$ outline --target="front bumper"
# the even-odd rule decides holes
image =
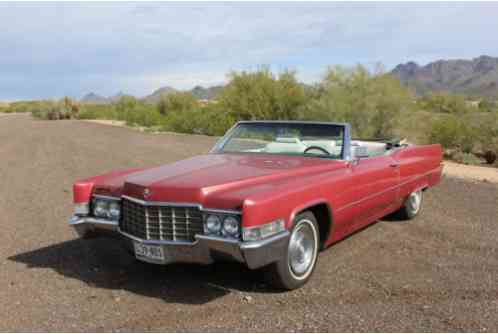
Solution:
[[[181,263],[192,263],[209,264],[219,260],[226,259],[244,263],[251,269],[256,269],[277,261],[284,257],[286,252],[289,236],[289,231],[284,231],[262,240],[248,242],[204,235],[196,235],[194,242],[187,242],[152,240],[142,240],[126,233],[120,230],[118,223],[90,217],[84,217],[74,216],[69,220],[69,225],[75,228],[78,234],[83,237],[93,234],[110,234],[114,236],[120,236],[123,241],[126,248],[134,253],[134,243],[140,243],[148,245],[160,246],[166,256],[166,260],[159,262],[154,260],[139,258],[140,260],[158,264]]]

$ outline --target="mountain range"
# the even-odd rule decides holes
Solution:
[[[418,95],[423,95],[432,92],[450,92],[474,96],[498,98],[498,58],[484,55],[470,60],[463,59],[447,60],[439,60],[422,66],[412,61],[402,64],[397,65],[390,73],[397,78],[405,85],[413,88]],[[197,86],[190,90],[185,91],[194,95],[197,99],[208,100],[215,99],[224,86],[219,85],[217,86],[207,87]],[[121,92],[113,96],[105,97],[94,93],[90,93],[84,96],[80,101],[84,103],[105,104],[111,103],[116,101],[125,94]],[[140,99],[148,103],[157,103],[161,95],[179,91],[169,86],[165,86],[156,90],[150,94]]]
[[[200,100],[210,100],[215,99],[217,95],[223,88],[223,86],[217,86],[207,87],[197,86],[192,89],[187,91],[185,91],[190,93]],[[80,99],[80,102],[84,103],[95,104],[107,104],[115,102],[121,97],[127,95],[121,92],[113,96],[107,97],[102,96],[92,92],[87,94]],[[174,92],[180,91],[169,86],[165,86],[156,90],[151,94],[141,98],[140,99],[147,103],[158,103],[162,95],[167,94]]]
[[[404,84],[413,88],[420,96],[429,92],[439,92],[443,91],[474,96],[491,97],[495,98],[498,97],[498,58],[484,55],[470,60],[461,59],[449,60],[440,60],[421,66],[413,61],[398,65],[390,73]]]

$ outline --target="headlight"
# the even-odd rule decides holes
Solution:
[[[263,239],[271,236],[285,230],[285,221],[282,219],[278,219],[266,224],[247,228],[243,228],[243,241],[255,241]]]
[[[109,217],[113,220],[119,220],[120,214],[120,206],[119,202],[112,201],[114,202],[109,202]]]
[[[239,224],[240,226],[238,219],[233,216],[228,216],[224,219],[223,224],[223,230],[222,232],[224,236],[229,236],[234,238],[238,238],[240,235],[239,228]]]
[[[219,234],[221,230],[222,224],[221,219],[216,215],[209,214],[207,217],[205,225],[205,232],[209,234]]]
[[[93,210],[93,214],[97,217],[107,218],[108,214],[108,205],[107,201],[103,200],[96,200],[94,201]]]
[[[93,199],[92,206],[92,212],[95,217],[107,219],[115,221],[118,221],[120,217],[120,200],[111,198],[103,198],[97,197]]]

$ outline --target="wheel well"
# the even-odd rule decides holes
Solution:
[[[323,248],[325,243],[328,239],[329,236],[332,229],[332,217],[331,210],[326,203],[322,203],[309,207],[301,211],[302,212],[307,211],[311,211],[317,220],[319,228],[320,239],[321,247]]]

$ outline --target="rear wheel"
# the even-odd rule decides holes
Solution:
[[[266,268],[267,279],[276,287],[288,290],[296,289],[305,284],[311,276],[316,266],[319,247],[319,231],[316,219],[312,212],[306,211],[296,217],[295,222],[292,228],[289,240],[286,254],[281,260],[272,264]]]
[[[400,218],[405,219],[411,219],[418,215],[421,209],[422,204],[423,194],[422,190],[418,190],[411,193],[405,201],[403,205],[396,213]]]

